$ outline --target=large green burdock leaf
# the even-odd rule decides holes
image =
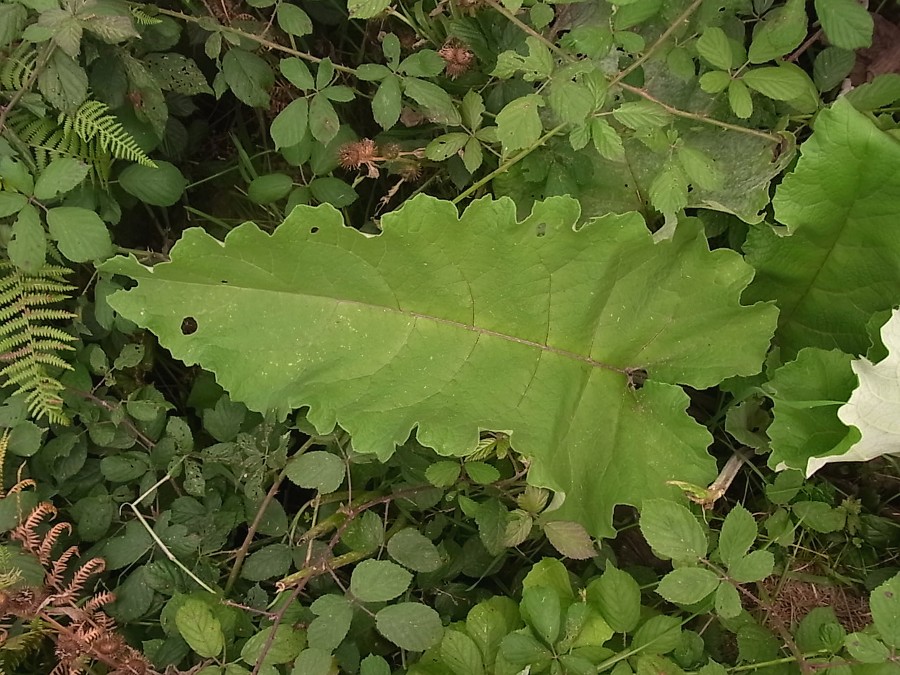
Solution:
[[[802,347],[836,348],[853,355],[865,354],[871,343],[865,326],[874,313],[900,303],[900,173],[900,143],[843,100],[838,100],[831,109],[819,113],[813,135],[802,147],[796,170],[786,177],[773,200],[776,218],[791,234],[782,237],[767,225],[751,229],[746,246],[747,259],[757,270],[757,275],[744,297],[748,301],[775,300],[781,310],[777,337],[784,358],[793,358]]]
[[[715,475],[715,462],[704,452],[711,436],[685,413],[688,397],[678,384],[705,389],[732,375],[757,373],[775,326],[776,309],[768,303],[745,307],[738,301],[753,272],[732,250],[709,251],[703,233],[688,222],[671,240],[655,243],[639,215],[605,216],[576,231],[578,202],[559,197],[537,205],[530,218],[517,223],[513,201],[482,199],[472,204],[460,218],[452,204],[421,195],[383,219],[383,234],[371,237],[344,226],[340,213],[329,206],[299,207],[271,236],[249,223],[234,229],[223,244],[199,229],[188,230],[172,250],[171,261],[148,269],[132,258],[115,258],[103,268],[139,281],[133,289],[115,294],[109,302],[124,316],[155,333],[176,358],[211,369],[232,397],[259,411],[309,407],[308,418],[322,433],[339,424],[351,434],[355,449],[385,458],[417,428],[418,441],[446,455],[465,455],[475,448],[480,429],[509,431],[516,449],[533,460],[530,481],[567,493],[558,518],[582,522],[595,535],[610,535],[612,509],[618,502],[639,505],[645,497],[676,493],[665,481],[675,479],[704,484]]]

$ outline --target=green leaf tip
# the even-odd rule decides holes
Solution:
[[[639,214],[607,215],[578,228],[578,202],[565,196],[537,203],[529,217],[518,222],[512,200],[480,198],[459,214],[451,203],[420,195],[383,219],[380,236],[365,235],[345,225],[339,212],[328,206],[298,207],[271,235],[246,222],[220,242],[200,230],[188,230],[171,251],[171,261],[149,269],[118,258],[103,268],[139,281],[136,286],[109,298],[114,310],[155,333],[174,356],[212,371],[233,399],[259,411],[309,408],[308,419],[323,433],[338,424],[351,434],[355,449],[385,458],[415,430],[419,442],[445,455],[465,455],[475,447],[480,429],[510,430],[515,450],[531,459],[531,483],[566,493],[558,518],[582,523],[595,537],[612,534],[612,509],[619,503],[639,505],[646,496],[678,495],[665,481],[676,479],[704,485],[715,476],[715,464],[705,451],[711,436],[685,413],[689,399],[679,384],[705,389],[731,376],[759,372],[778,313],[770,303],[742,306],[739,299],[753,272],[734,251],[710,251],[697,223],[679,223],[673,238],[655,243]]]

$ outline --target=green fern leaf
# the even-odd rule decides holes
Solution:
[[[113,157],[130,161],[150,167],[156,167],[155,163],[147,156],[134,139],[114,116],[109,113],[109,107],[102,102],[89,100],[82,104],[72,117],[61,113],[59,120],[65,130],[72,131],[84,142],[89,143],[96,140],[102,149],[111,153]]]
[[[49,322],[73,319],[73,314],[65,310],[49,307],[67,299],[73,287],[64,281],[69,269],[60,266],[46,265],[36,274],[24,273],[9,262],[2,262],[0,266],[0,364],[6,364],[0,371],[0,378],[23,394],[30,414],[37,418],[44,418],[54,423],[67,424],[68,420],[63,411],[60,393],[65,387],[50,373],[55,370],[71,370],[70,366],[58,353],[74,349],[70,344],[75,338]]]

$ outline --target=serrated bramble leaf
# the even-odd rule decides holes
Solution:
[[[584,560],[592,557],[597,553],[594,543],[586,529],[579,523],[568,521],[549,521],[544,526],[544,532],[550,542],[557,551],[566,557],[578,560]]]
[[[900,646],[900,575],[897,575],[873,590],[870,595],[870,608],[874,625],[882,641],[889,646],[896,649]]]
[[[270,134],[277,148],[289,147],[300,143],[306,135],[308,123],[309,107],[308,101],[304,98],[300,98],[293,101],[280,112],[272,122],[270,129]]]
[[[741,614],[742,609],[740,594],[736,587],[726,581],[719,584],[716,590],[715,599],[715,609],[717,614],[725,619],[734,618]]]
[[[732,77],[729,73],[722,71],[716,70],[704,73],[699,79],[699,83],[702,90],[708,93],[718,93],[728,88],[732,81]]]
[[[402,108],[402,100],[400,79],[394,75],[389,75],[383,79],[377,90],[372,102],[373,117],[383,129],[388,129],[394,126],[399,119]]]
[[[535,586],[524,589],[520,606],[523,618],[540,639],[548,646],[553,646],[559,636],[562,620],[561,613],[562,609],[560,597],[553,589],[545,586]]]
[[[83,262],[103,260],[113,252],[112,242],[107,227],[96,213],[85,208],[64,206],[49,209],[46,216],[51,238],[56,241],[60,253],[69,260],[75,262]]]
[[[733,51],[728,37],[722,29],[716,26],[712,26],[704,29],[696,44],[697,50],[701,57],[717,68],[728,71],[733,67]]]
[[[323,494],[334,492],[343,482],[346,471],[345,464],[337,455],[323,451],[311,451],[290,460],[285,470],[287,476],[292,482],[301,487],[319,490]]]
[[[302,90],[310,90],[315,87],[315,83],[307,65],[301,59],[294,57],[290,57],[281,60],[279,65],[282,75],[290,81],[293,85]]]
[[[307,631],[307,637],[309,644],[314,645],[318,648],[330,652],[336,649],[345,638],[349,630],[353,616],[353,609],[349,601],[342,596],[334,595],[325,595],[312,602],[311,609],[316,617],[309,625]]]
[[[624,145],[621,137],[617,131],[605,120],[599,117],[591,120],[590,126],[591,132],[591,137],[595,147],[601,156],[612,161],[621,161],[625,159],[625,154]]]
[[[774,299],[781,308],[777,338],[784,360],[792,359],[802,347],[837,348],[849,354],[864,354],[871,345],[866,326],[873,313],[892,308],[900,294],[900,267],[893,262],[900,254],[900,240],[890,232],[898,209],[888,205],[900,204],[900,176],[892,169],[900,163],[900,145],[845,100],[840,99],[817,116],[813,136],[803,144],[795,170],[784,179],[773,200],[776,219],[789,228],[790,236],[785,237],[768,227],[751,228],[745,247],[748,260],[758,271],[744,297],[748,300]],[[867,270],[863,277],[854,273],[859,269]],[[879,251],[883,254],[874,257],[870,251]]]
[[[459,478],[461,471],[461,467],[458,462],[450,461],[441,461],[430,465],[426,470],[425,475],[427,480],[436,487],[448,487],[454,484]]]
[[[635,633],[632,641],[631,648],[646,654],[664,654],[674,650],[682,643],[681,619],[675,616],[659,615],[652,617],[642,624]]]
[[[541,96],[530,94],[513,100],[504,107],[496,117],[497,131],[498,137],[506,154],[529,146],[540,138],[542,130],[542,126],[538,109],[544,104]]]
[[[760,581],[771,575],[774,568],[774,557],[771,552],[763,550],[756,550],[736,560],[728,566],[728,574],[735,581],[739,583],[748,583]]]
[[[516,666],[540,666],[553,659],[553,653],[526,630],[521,632],[514,632],[504,637],[500,645],[500,656],[507,662]]]
[[[463,465],[466,473],[473,482],[480,485],[488,485],[495,482],[500,479],[500,473],[496,468],[489,464],[475,461],[476,462],[467,462]]]
[[[324,94],[320,93],[312,97],[309,107],[308,121],[310,132],[314,138],[324,144],[328,144],[336,135],[340,127],[340,121],[330,100]]]
[[[477,138],[472,137],[468,139],[463,151],[463,163],[467,170],[472,174],[480,167],[483,161],[483,154],[482,145]]]
[[[610,532],[614,503],[640,504],[649,495],[678,494],[669,479],[705,485],[715,476],[715,464],[705,451],[709,433],[683,413],[689,399],[676,382],[705,389],[732,375],[757,373],[769,343],[775,312],[769,305],[741,306],[740,295],[753,273],[732,250],[710,251],[700,224],[680,223],[673,239],[655,243],[639,215],[607,216],[575,231],[578,211],[575,201],[559,197],[536,206],[533,216],[519,223],[512,200],[478,200],[460,218],[452,205],[421,195],[382,219],[383,234],[371,238],[343,225],[341,214],[330,207],[298,207],[272,235],[248,223],[232,230],[224,245],[196,228],[172,249],[172,262],[151,270],[123,257],[104,269],[140,280],[138,286],[109,298],[116,311],[156,333],[176,357],[212,370],[232,396],[254,410],[287,411],[310,404],[309,420],[324,433],[338,423],[354,437],[354,449],[387,458],[416,426],[418,440],[444,454],[468,454],[477,446],[479,429],[511,430],[517,451],[531,458],[530,482],[567,493],[555,518],[580,522],[595,537]],[[597,406],[607,411],[615,438],[597,434]],[[633,368],[645,369],[649,377],[639,390],[631,386]],[[187,316],[196,320],[198,330],[186,335],[181,326]],[[558,396],[574,382],[582,383],[569,397]],[[603,304],[590,301],[593,296],[610,298]],[[409,272],[428,268],[428,276]],[[630,273],[637,264],[646,274]]]
[[[47,237],[38,212],[34,206],[27,204],[19,212],[11,230],[11,238],[7,246],[7,253],[11,261],[20,269],[27,273],[34,274],[44,266],[46,257],[47,245]]]
[[[247,195],[254,202],[261,204],[269,204],[274,203],[286,197],[290,192],[293,186],[293,180],[289,175],[282,173],[272,173],[259,176],[251,181],[247,189]]]
[[[363,602],[383,602],[394,599],[406,591],[412,581],[412,576],[409,572],[398,565],[389,561],[375,560],[366,560],[357,565],[351,576],[350,591],[354,597]]]
[[[277,10],[277,20],[281,29],[292,35],[300,37],[307,35],[312,32],[313,27],[310,18],[304,10],[297,6],[289,3],[280,3]]]
[[[747,119],[752,115],[753,109],[753,105],[751,95],[745,83],[741,80],[731,80],[728,86],[728,91],[729,105],[736,116],[743,119]]]
[[[428,117],[436,123],[451,126],[457,126],[461,124],[461,117],[450,96],[443,88],[431,82],[413,77],[407,77],[402,79],[404,94],[423,107]]]
[[[347,7],[350,13],[350,17],[357,19],[371,19],[387,9],[391,4],[390,0],[348,0]]]
[[[425,148],[425,156],[432,161],[443,161],[457,154],[466,144],[470,139],[470,135],[463,133],[457,132],[455,133],[445,134],[431,141]]]
[[[86,177],[91,168],[85,163],[73,158],[56,158],[48,164],[39,174],[35,183],[33,196],[38,200],[45,201],[70,191],[79,185]]]
[[[171,206],[178,202],[187,185],[187,181],[181,171],[175,166],[169,162],[155,160],[156,167],[150,167],[138,164],[134,164],[126,168],[119,176],[119,184],[127,192],[145,203],[156,206]]]
[[[672,119],[670,113],[657,104],[649,101],[625,102],[612,112],[614,118],[622,124],[632,129],[636,130],[661,127],[667,125]]]
[[[723,522],[718,541],[718,548],[719,556],[726,566],[730,565],[745,555],[756,540],[758,532],[755,520],[750,512],[741,505],[737,505],[731,509]]]
[[[749,70],[743,75],[742,80],[747,86],[769,98],[782,101],[789,101],[795,98],[807,86],[808,78],[803,72],[787,67],[780,66],[776,67],[766,67]]]
[[[276,627],[271,626],[256,633],[245,642],[241,650],[241,657],[244,661],[252,666],[262,659],[263,665],[271,666],[292,662],[306,645],[305,632],[296,629],[292,626],[280,625]]]
[[[443,560],[437,548],[429,539],[413,528],[405,528],[392,536],[389,540],[387,546],[388,553],[394,560],[408,568],[418,572],[432,572],[443,566]]]
[[[616,632],[625,633],[632,631],[637,625],[640,618],[641,608],[641,591],[639,586],[631,575],[612,566],[608,566],[600,577],[589,584],[586,590],[587,601],[596,606],[608,625]]]
[[[284,575],[289,571],[292,559],[290,547],[279,543],[266,546],[256,551],[248,557],[241,571],[241,577],[256,582]]]
[[[816,13],[829,43],[835,47],[849,50],[870,47],[873,39],[874,21],[867,8],[854,0],[815,0]]]
[[[683,209],[688,204],[688,182],[687,177],[681,167],[673,162],[669,162],[659,173],[650,184],[649,196],[652,206],[663,214],[673,214]]]
[[[890,650],[880,641],[876,638],[866,633],[852,633],[845,636],[844,644],[851,657],[863,663],[885,663],[890,657]]]
[[[420,603],[406,602],[387,606],[376,614],[375,620],[378,631],[386,638],[396,645],[406,650],[418,652],[424,651],[437,644],[442,638],[444,630],[440,617],[434,609]]]
[[[683,567],[672,571],[662,578],[656,589],[657,593],[671,602],[681,604],[692,604],[700,601],[714,591],[719,586],[719,577],[714,573],[707,569],[692,567]]]
[[[752,41],[748,51],[749,62],[756,64],[772,60],[787,54],[800,45],[807,35],[807,18],[804,0],[788,0],[784,5],[769,11],[759,23],[755,26]]]
[[[680,164],[692,184],[705,190],[714,191],[720,189],[724,182],[724,177],[712,158],[700,150],[681,144],[675,151]]]
[[[685,507],[672,501],[659,499],[644,500],[640,521],[640,529],[645,538],[655,552],[675,560],[698,560],[706,555],[708,543],[704,530],[694,515]]]
[[[464,632],[457,630],[447,630],[441,642],[440,651],[440,658],[443,665],[447,666],[454,675],[482,675],[485,671],[482,656],[476,643]]]
[[[204,658],[211,658],[218,657],[224,648],[224,636],[221,625],[206,602],[193,598],[188,598],[178,609],[175,615],[175,623],[181,636],[194,652]]]

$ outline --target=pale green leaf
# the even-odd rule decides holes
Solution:
[[[457,154],[466,144],[470,138],[468,134],[457,132],[443,135],[431,141],[425,148],[425,156],[432,161],[443,161]]]
[[[379,560],[365,560],[355,567],[351,576],[350,591],[355,598],[363,602],[384,602],[394,599],[406,591],[412,581],[412,576],[409,572],[398,565],[389,561]]]
[[[654,208],[664,214],[674,214],[686,207],[688,201],[688,182],[687,177],[681,167],[673,162],[669,162],[651,183],[649,193],[650,201]]]
[[[676,382],[706,389],[728,376],[758,372],[775,319],[772,306],[741,306],[738,299],[752,272],[731,250],[709,251],[700,225],[680,224],[674,239],[656,244],[637,215],[607,216],[576,231],[577,203],[560,197],[537,206],[531,219],[518,224],[511,200],[479,200],[460,217],[452,205],[421,195],[382,219],[383,234],[371,238],[343,225],[341,214],[329,207],[298,207],[272,235],[249,223],[233,229],[224,245],[199,229],[188,230],[171,252],[172,261],[151,270],[123,257],[105,269],[140,280],[136,287],[109,299],[116,311],[155,332],[175,357],[210,368],[234,398],[259,411],[311,406],[308,419],[322,431],[338,423],[354,437],[354,449],[387,458],[416,425],[418,440],[444,454],[468,454],[477,446],[479,428],[512,430],[516,450],[531,458],[530,481],[567,493],[555,518],[581,522],[594,537],[609,533],[613,504],[640,504],[646,496],[678,493],[665,483],[673,478],[703,485],[715,476],[715,465],[705,452],[710,435],[683,413],[689,399]],[[630,385],[632,368],[644,368],[649,376],[640,390]],[[616,429],[613,435],[597,433],[597,406],[608,412],[602,427]],[[185,335],[181,328],[186,316],[195,319],[198,330]],[[608,269],[600,279],[583,266],[588,259],[590,269]],[[636,265],[647,273],[631,274]],[[429,275],[409,273],[427,268]]]
[[[748,261],[757,269],[756,277],[744,296],[746,300],[774,299],[781,309],[777,337],[784,360],[793,358],[802,347],[811,346],[826,349],[836,348],[851,354],[864,354],[870,345],[866,325],[872,313],[891,308],[900,296],[900,267],[893,262],[900,254],[900,240],[892,232],[900,207],[900,175],[893,169],[900,164],[900,143],[879,130],[872,121],[841,99],[818,115],[813,136],[802,146],[797,168],[782,181],[773,200],[776,219],[789,228],[790,236],[783,236],[767,226],[751,228],[745,247]]]
[[[280,60],[279,65],[281,73],[297,88],[305,91],[315,88],[315,82],[312,75],[309,70],[308,66],[300,59],[295,57],[290,57]]]
[[[715,599],[715,609],[717,614],[726,619],[734,618],[741,614],[742,609],[740,593],[735,586],[728,582],[722,582],[716,590]]]
[[[731,75],[726,72],[718,70],[705,72],[699,79],[700,86],[703,91],[709,93],[718,93],[728,88],[732,81]]]
[[[56,207],[50,209],[46,215],[51,238],[56,241],[60,252],[69,260],[75,262],[83,262],[103,260],[114,252],[107,227],[95,212],[79,207]]]
[[[662,127],[671,122],[671,115],[663,108],[654,102],[642,100],[624,103],[612,112],[613,117],[622,124],[634,130]]]
[[[250,637],[241,649],[241,659],[252,666],[256,664],[264,654],[262,664],[270,666],[292,662],[306,645],[305,633],[288,625],[281,624],[276,627],[270,626],[258,632]]]
[[[175,615],[175,623],[181,636],[198,655],[204,658],[211,658],[218,657],[224,648],[224,636],[221,625],[206,602],[193,598],[188,598],[179,608]]]
[[[604,119],[598,117],[591,120],[590,126],[591,132],[591,137],[595,147],[602,157],[609,160],[618,162],[625,159],[625,152],[623,143],[621,138],[617,131]]]
[[[872,16],[866,7],[855,0],[815,0],[816,13],[829,43],[835,47],[850,50],[869,47],[872,45],[874,22]]]
[[[640,626],[634,635],[631,646],[632,649],[639,649],[646,654],[664,654],[674,650],[681,644],[682,638],[681,621],[678,616],[658,615],[650,618]]]
[[[708,544],[706,534],[697,519],[687,508],[671,501],[660,499],[644,500],[640,521],[641,532],[654,551],[664,556],[677,560],[696,560],[706,555]]]
[[[844,527],[846,520],[846,511],[842,509],[836,509],[821,501],[800,501],[795,503],[791,507],[797,517],[801,520],[801,524],[806,528],[816,532],[827,533],[838,531]]]
[[[398,646],[409,651],[419,652],[424,651],[437,644],[442,638],[444,630],[440,617],[435,610],[423,604],[412,602],[406,602],[387,606],[380,610],[375,616],[377,630],[387,639]]]
[[[884,663],[890,658],[890,650],[880,641],[876,638],[866,633],[851,633],[846,636],[844,644],[851,657],[863,663]]]
[[[433,485],[437,487],[448,487],[454,484],[459,478],[461,471],[461,467],[458,462],[450,461],[441,461],[430,465],[426,470],[425,475],[427,480]]]
[[[747,119],[752,115],[753,109],[752,99],[749,91],[745,83],[741,80],[732,80],[728,86],[728,93],[729,105],[736,116],[743,119]]]
[[[548,99],[551,108],[561,122],[572,124],[580,124],[585,122],[593,111],[595,106],[594,96],[587,86],[567,80],[553,82],[550,88]]]
[[[329,143],[336,135],[340,127],[340,121],[331,102],[325,95],[320,93],[313,96],[309,105],[308,120],[309,127],[312,137],[324,144]]]
[[[533,586],[524,588],[520,605],[523,618],[536,635],[548,646],[553,646],[559,636],[562,618],[561,613],[561,600],[558,594],[551,588],[543,586]]]
[[[20,211],[28,203],[28,199],[25,195],[6,191],[0,192],[0,217],[7,217]]]
[[[46,67],[39,72],[37,79],[38,89],[51,105],[58,109],[68,113],[74,113],[87,98],[88,94],[88,77],[83,68],[70,56],[60,49],[53,51]]]
[[[19,39],[27,19],[27,12],[24,6],[16,4],[4,4],[0,6],[0,47],[4,47],[14,41]]]

